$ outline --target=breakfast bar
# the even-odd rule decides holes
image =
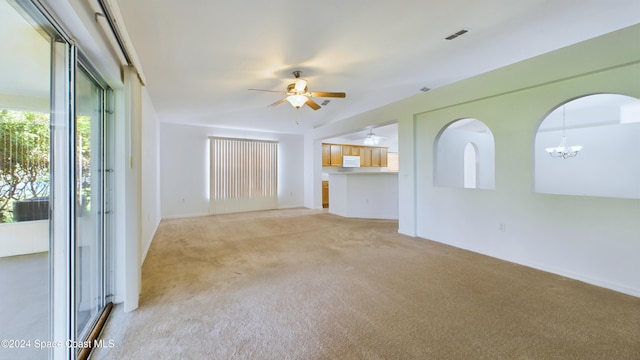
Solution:
[[[394,172],[338,172],[329,174],[329,197],[331,201],[329,207],[329,213],[345,217],[358,218],[389,219],[398,220],[398,173]]]

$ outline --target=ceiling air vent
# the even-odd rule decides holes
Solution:
[[[452,40],[468,32],[470,30],[468,29],[462,29],[446,37],[445,40]]]
[[[327,99],[328,100],[324,100],[321,104],[323,106],[325,106],[331,101]]]

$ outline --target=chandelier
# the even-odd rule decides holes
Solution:
[[[582,146],[569,146],[567,138],[565,134],[565,107],[563,104],[562,111],[562,135],[560,143],[557,147],[553,147],[545,148],[545,150],[551,157],[567,159],[571,157],[575,157],[582,148]]]

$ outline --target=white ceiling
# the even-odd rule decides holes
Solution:
[[[119,0],[118,5],[146,77],[148,90],[161,121],[302,134],[308,128],[332,122],[418,94],[423,87],[435,88],[637,23],[640,6],[639,0],[455,0],[439,1],[417,0],[391,1],[386,0],[270,1],[219,1],[201,0],[188,2],[143,0]],[[292,80],[292,70],[302,70],[311,91],[345,91],[346,99],[335,99],[317,112],[305,107],[297,111],[286,102],[274,108],[266,106],[282,98],[279,94],[247,91],[251,88],[283,91]],[[468,33],[450,42],[442,39],[463,28],[471,29]]]
[[[442,1],[416,0],[392,1],[372,0],[330,0],[319,2],[284,0],[262,1],[229,1],[193,0],[189,2],[142,0],[116,0],[145,77],[147,88],[160,121],[289,133],[302,133],[310,128],[337,121],[420,93],[422,87],[435,88],[631,25],[639,22],[640,0],[486,0],[454,0]],[[266,106],[282,98],[279,94],[247,91],[251,88],[283,91],[291,81],[293,70],[302,70],[311,91],[345,91],[346,99],[335,99],[316,112],[307,107],[296,110],[286,103],[273,107]],[[442,39],[463,28],[470,29],[468,33],[452,41]]]

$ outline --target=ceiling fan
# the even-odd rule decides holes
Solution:
[[[363,139],[364,144],[370,146],[376,145],[382,140],[386,138],[377,135],[372,132],[372,127],[367,135],[366,133],[364,140]]]
[[[279,93],[287,96],[269,105],[270,106],[275,106],[287,101],[294,107],[298,109],[303,106],[306,105],[315,110],[321,109],[321,106],[311,99],[312,97],[333,98],[345,98],[346,94],[343,92],[309,92],[307,86],[308,82],[300,77],[302,71],[293,71],[295,81],[287,86],[287,91],[279,91],[256,89],[248,89],[254,91],[259,91]]]

